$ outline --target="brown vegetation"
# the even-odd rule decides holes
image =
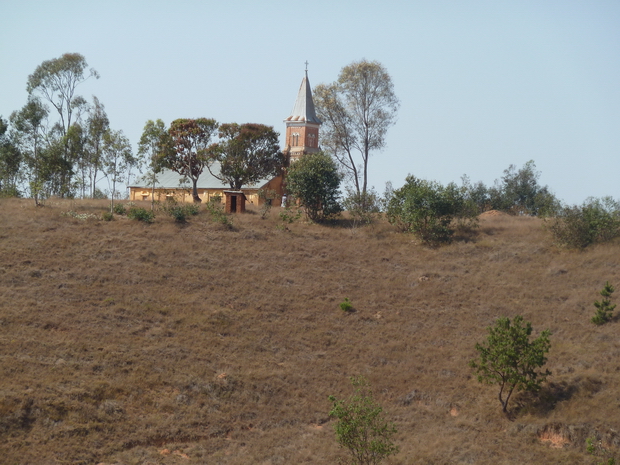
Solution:
[[[101,215],[107,203],[53,202],[36,209],[29,200],[1,200],[0,205],[0,435],[4,463],[255,464],[333,463],[340,452],[328,417],[330,393],[342,398],[350,394],[349,375],[365,375],[389,419],[397,423],[399,452],[388,464],[438,463],[517,464],[528,463],[588,463],[584,438],[593,437],[617,452],[620,426],[620,343],[617,320],[600,327],[590,324],[594,302],[604,282],[620,283],[619,242],[591,247],[582,252],[556,250],[537,218],[492,216],[481,219],[478,233],[437,249],[426,248],[382,222],[362,228],[296,223],[278,230],[277,210],[265,221],[257,213],[235,216],[232,231],[213,222],[204,210],[183,226],[162,215],[149,225],[117,216],[115,221],[81,220],[60,214],[69,210]],[[548,367],[553,373],[541,393],[515,396],[510,419],[502,415],[495,386],[479,385],[467,364],[497,317],[521,314],[538,330],[552,330]],[[356,311],[342,312],[338,303],[349,297]]]

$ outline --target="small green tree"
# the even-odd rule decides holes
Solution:
[[[496,384],[500,386],[498,397],[505,414],[509,400],[514,390],[538,390],[544,380],[551,374],[547,369],[543,372],[536,370],[545,364],[547,360],[545,354],[550,350],[549,330],[542,331],[539,337],[530,342],[529,338],[532,332],[531,322],[524,322],[523,317],[517,315],[513,321],[506,317],[499,318],[495,326],[487,328],[489,333],[486,344],[476,344],[475,348],[479,353],[479,357],[470,362],[470,366],[476,371],[479,383]]]
[[[393,443],[392,438],[397,431],[393,423],[389,423],[384,419],[381,406],[374,401],[372,392],[365,378],[361,377],[351,377],[352,384],[356,392],[346,401],[338,400],[333,396],[329,396],[329,400],[333,403],[333,407],[329,414],[338,419],[335,428],[337,439],[341,447],[348,449],[351,455],[351,464],[360,465],[377,465],[385,458],[398,452],[398,447]]]
[[[321,152],[305,155],[297,161],[293,162],[287,175],[287,190],[300,203],[309,219],[316,222],[322,221],[340,212],[341,207],[338,201],[341,178],[334,160],[328,155]]]
[[[600,301],[595,301],[594,305],[596,308],[596,314],[591,318],[592,323],[597,325],[601,325],[609,321],[612,317],[612,313],[616,306],[616,304],[611,304],[610,298],[614,291],[614,287],[608,282],[606,282],[604,288],[600,291],[600,295],[604,298]]]
[[[395,225],[403,231],[415,233],[424,243],[433,244],[450,241],[454,232],[453,220],[475,223],[476,210],[469,208],[462,190],[452,183],[444,187],[440,183],[419,179],[409,174],[404,186],[387,194],[387,217],[390,223]]]

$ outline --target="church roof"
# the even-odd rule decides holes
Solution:
[[[283,121],[287,122],[301,122],[321,124],[321,122],[316,115],[311,90],[306,70],[306,74],[302,81],[294,107],[290,116]]]
[[[191,188],[191,181],[183,176],[169,169],[163,169],[157,176],[157,180],[155,184],[155,189],[168,189]],[[206,167],[198,179],[197,186],[198,189],[230,189],[230,185],[226,182],[220,180],[212,175]],[[261,188],[274,178],[264,178],[255,183],[242,186],[242,189],[256,189]],[[138,188],[151,188],[151,184],[149,180],[141,180],[136,184],[129,187]],[[215,173],[219,172],[219,163],[214,162],[211,168]]]

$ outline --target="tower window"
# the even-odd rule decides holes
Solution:
[[[298,146],[299,144],[299,133],[292,133],[291,136],[290,145],[293,146]]]

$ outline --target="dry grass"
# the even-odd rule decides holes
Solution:
[[[151,226],[121,218],[111,222],[75,219],[60,214],[69,210],[101,214],[107,203],[50,201],[45,208],[35,208],[29,201],[1,200],[0,207],[0,431],[4,463],[256,464],[333,463],[339,452],[328,416],[330,393],[342,398],[350,393],[349,375],[367,376],[380,403],[397,426],[400,451],[388,464],[453,464],[588,463],[584,438],[599,436],[611,449],[619,447],[620,411],[620,343],[617,320],[600,328],[589,323],[603,282],[620,283],[620,243],[601,245],[579,252],[557,251],[538,219],[497,215],[482,218],[478,232],[439,249],[426,248],[381,222],[364,228],[294,224],[286,231],[278,230],[277,210],[265,221],[255,212],[234,217],[234,229],[221,228],[205,211],[182,226],[161,215]],[[537,329],[551,329],[550,382],[538,396],[516,396],[512,418],[503,417],[495,388],[477,384],[466,363],[475,356],[474,346],[497,317],[521,314]],[[357,310],[349,314],[338,309],[346,296]]]

